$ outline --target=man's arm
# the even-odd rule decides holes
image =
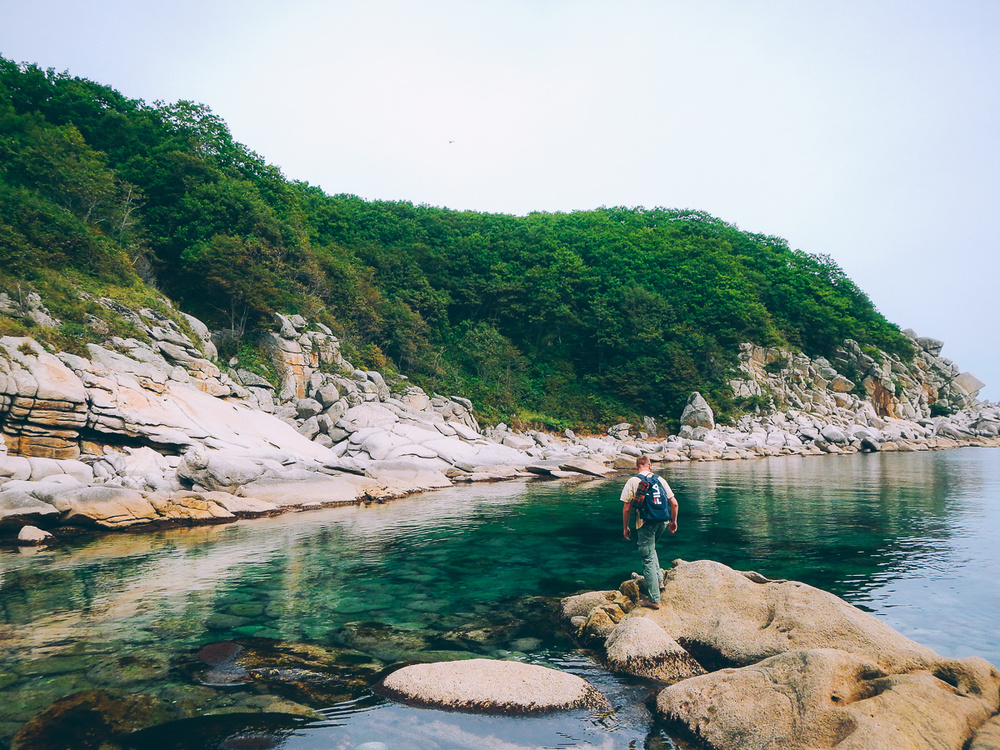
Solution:
[[[631,540],[629,527],[633,508],[635,503],[635,493],[640,480],[636,477],[632,477],[624,484],[621,494],[620,499],[623,505],[622,519],[623,521],[623,535],[626,540]]]
[[[667,528],[672,533],[676,533],[678,527],[677,522],[679,510],[679,505],[675,496],[671,495],[668,499],[671,513],[671,519],[668,523]]]

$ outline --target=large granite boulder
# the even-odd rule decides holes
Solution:
[[[239,496],[269,504],[280,509],[323,506],[355,503],[380,491],[379,481],[347,473],[333,476],[319,474],[311,478],[296,480],[277,480],[261,479],[239,487],[235,492]]]
[[[37,523],[48,517],[59,517],[59,511],[53,506],[36,498],[33,494],[19,490],[0,490],[0,528],[19,528],[28,523]]]
[[[450,487],[452,483],[443,471],[448,465],[440,459],[423,459],[415,457],[371,461],[366,470],[366,474],[388,490],[400,494],[423,490]]]
[[[20,456],[11,456],[0,453],[0,484],[14,480],[29,480],[32,473],[32,466],[28,458]],[[1,439],[0,443],[4,443]]]
[[[54,507],[62,513],[62,523],[77,525],[95,525],[114,529],[146,524],[159,517],[158,512],[144,495],[137,491],[111,486],[94,486],[70,489],[53,495],[51,500]]]
[[[255,481],[268,473],[280,471],[282,465],[278,461],[237,456],[196,448],[187,452],[182,458],[177,468],[178,476],[192,485],[211,491],[233,491],[241,486]]]
[[[646,614],[682,645],[716,654],[726,666],[745,666],[787,651],[817,648],[835,648],[870,659],[884,669],[905,669],[934,662],[938,657],[932,650],[903,636],[882,621],[827,592],[796,581],[772,581],[756,574],[744,574],[715,561],[705,560],[690,562],[677,559],[666,573],[660,609]]]
[[[839,444],[844,444],[850,441],[844,430],[835,425],[824,425],[821,431],[822,438],[830,443]]]
[[[575,675],[540,666],[511,661],[500,661],[485,659],[464,660],[411,665],[391,673],[378,684],[377,691],[391,698],[420,706],[466,710],[484,713],[539,713],[562,709],[583,708],[608,711],[611,705],[589,682]]]
[[[965,748],[976,729],[997,711],[1000,674],[982,659],[942,660],[931,669],[888,673],[872,660],[837,649],[793,650],[740,669],[727,669],[680,682],[659,692],[655,710],[662,719],[679,724],[712,750],[818,750],[825,747],[840,750],[920,750]]]
[[[944,342],[938,339],[930,337],[919,337],[915,340],[926,352],[935,357],[939,356],[944,346]]]
[[[690,427],[699,427],[711,430],[715,428],[714,414],[711,408],[705,399],[697,391],[690,394],[681,416],[681,424]]]
[[[372,403],[363,403],[348,409],[338,422],[337,426],[341,427],[349,432],[354,433],[365,428],[375,427],[385,430],[390,429],[400,418],[389,409],[381,405]]]
[[[901,750],[942,748],[964,750],[976,738],[980,747],[990,748],[992,726],[987,724],[980,739],[976,731],[1000,709],[1000,671],[981,658],[948,659],[903,636],[878,619],[821,590],[794,581],[773,581],[755,572],[740,573],[714,561],[677,562],[666,572],[659,610],[634,607],[615,625],[608,606],[620,592],[633,601],[640,595],[634,581],[626,581],[619,592],[593,592],[563,601],[563,617],[569,618],[577,635],[605,648],[607,666],[619,671],[664,679],[655,673],[657,659],[646,655],[659,636],[650,625],[662,628],[663,653],[674,653],[686,664],[694,663],[714,671],[681,679],[659,693],[656,704],[657,717],[680,727],[710,750],[823,750]]]
[[[563,462],[559,465],[559,469],[566,472],[573,472],[586,475],[600,477],[613,473],[613,470],[604,464],[589,458],[578,458]]]
[[[953,382],[953,385],[957,386],[969,395],[976,396],[979,392],[986,384],[970,372],[965,372],[957,376]]]

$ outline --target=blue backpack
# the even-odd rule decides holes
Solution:
[[[640,481],[635,497],[635,501],[638,507],[639,516],[645,521],[656,522],[671,521],[671,515],[666,492],[660,479],[657,475],[647,476],[638,473],[637,477]]]

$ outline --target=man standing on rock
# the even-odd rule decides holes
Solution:
[[[636,528],[637,544],[643,563],[643,573],[649,598],[640,601],[640,605],[655,609],[659,608],[662,573],[656,550],[656,544],[665,529],[676,534],[679,507],[674,493],[665,481],[652,472],[649,456],[640,456],[636,461],[637,475],[630,478],[626,483],[621,494],[622,505],[623,537],[631,542],[630,522],[633,509],[637,510]],[[667,503],[660,512],[651,502],[652,496],[658,492],[660,496],[659,502],[662,506],[664,497]],[[637,496],[641,487],[651,486],[652,492]]]

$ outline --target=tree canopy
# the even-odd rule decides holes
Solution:
[[[909,357],[910,344],[831,258],[794,250],[780,237],[752,234],[703,212],[686,209],[603,207],[588,211],[507,216],[327,194],[315,186],[292,180],[233,138],[226,124],[205,105],[184,101],[169,104],[128,99],[105,85],[0,58],[0,288],[23,284],[44,292],[53,274],[136,286],[151,285],[209,324],[249,337],[276,312],[300,313],[330,325],[354,347],[360,360],[396,369],[432,390],[469,396],[486,419],[517,419],[555,425],[596,427],[646,414],[675,421],[690,391],[699,389],[723,415],[734,411],[729,385],[740,342],[789,347],[827,356],[846,338]]]

